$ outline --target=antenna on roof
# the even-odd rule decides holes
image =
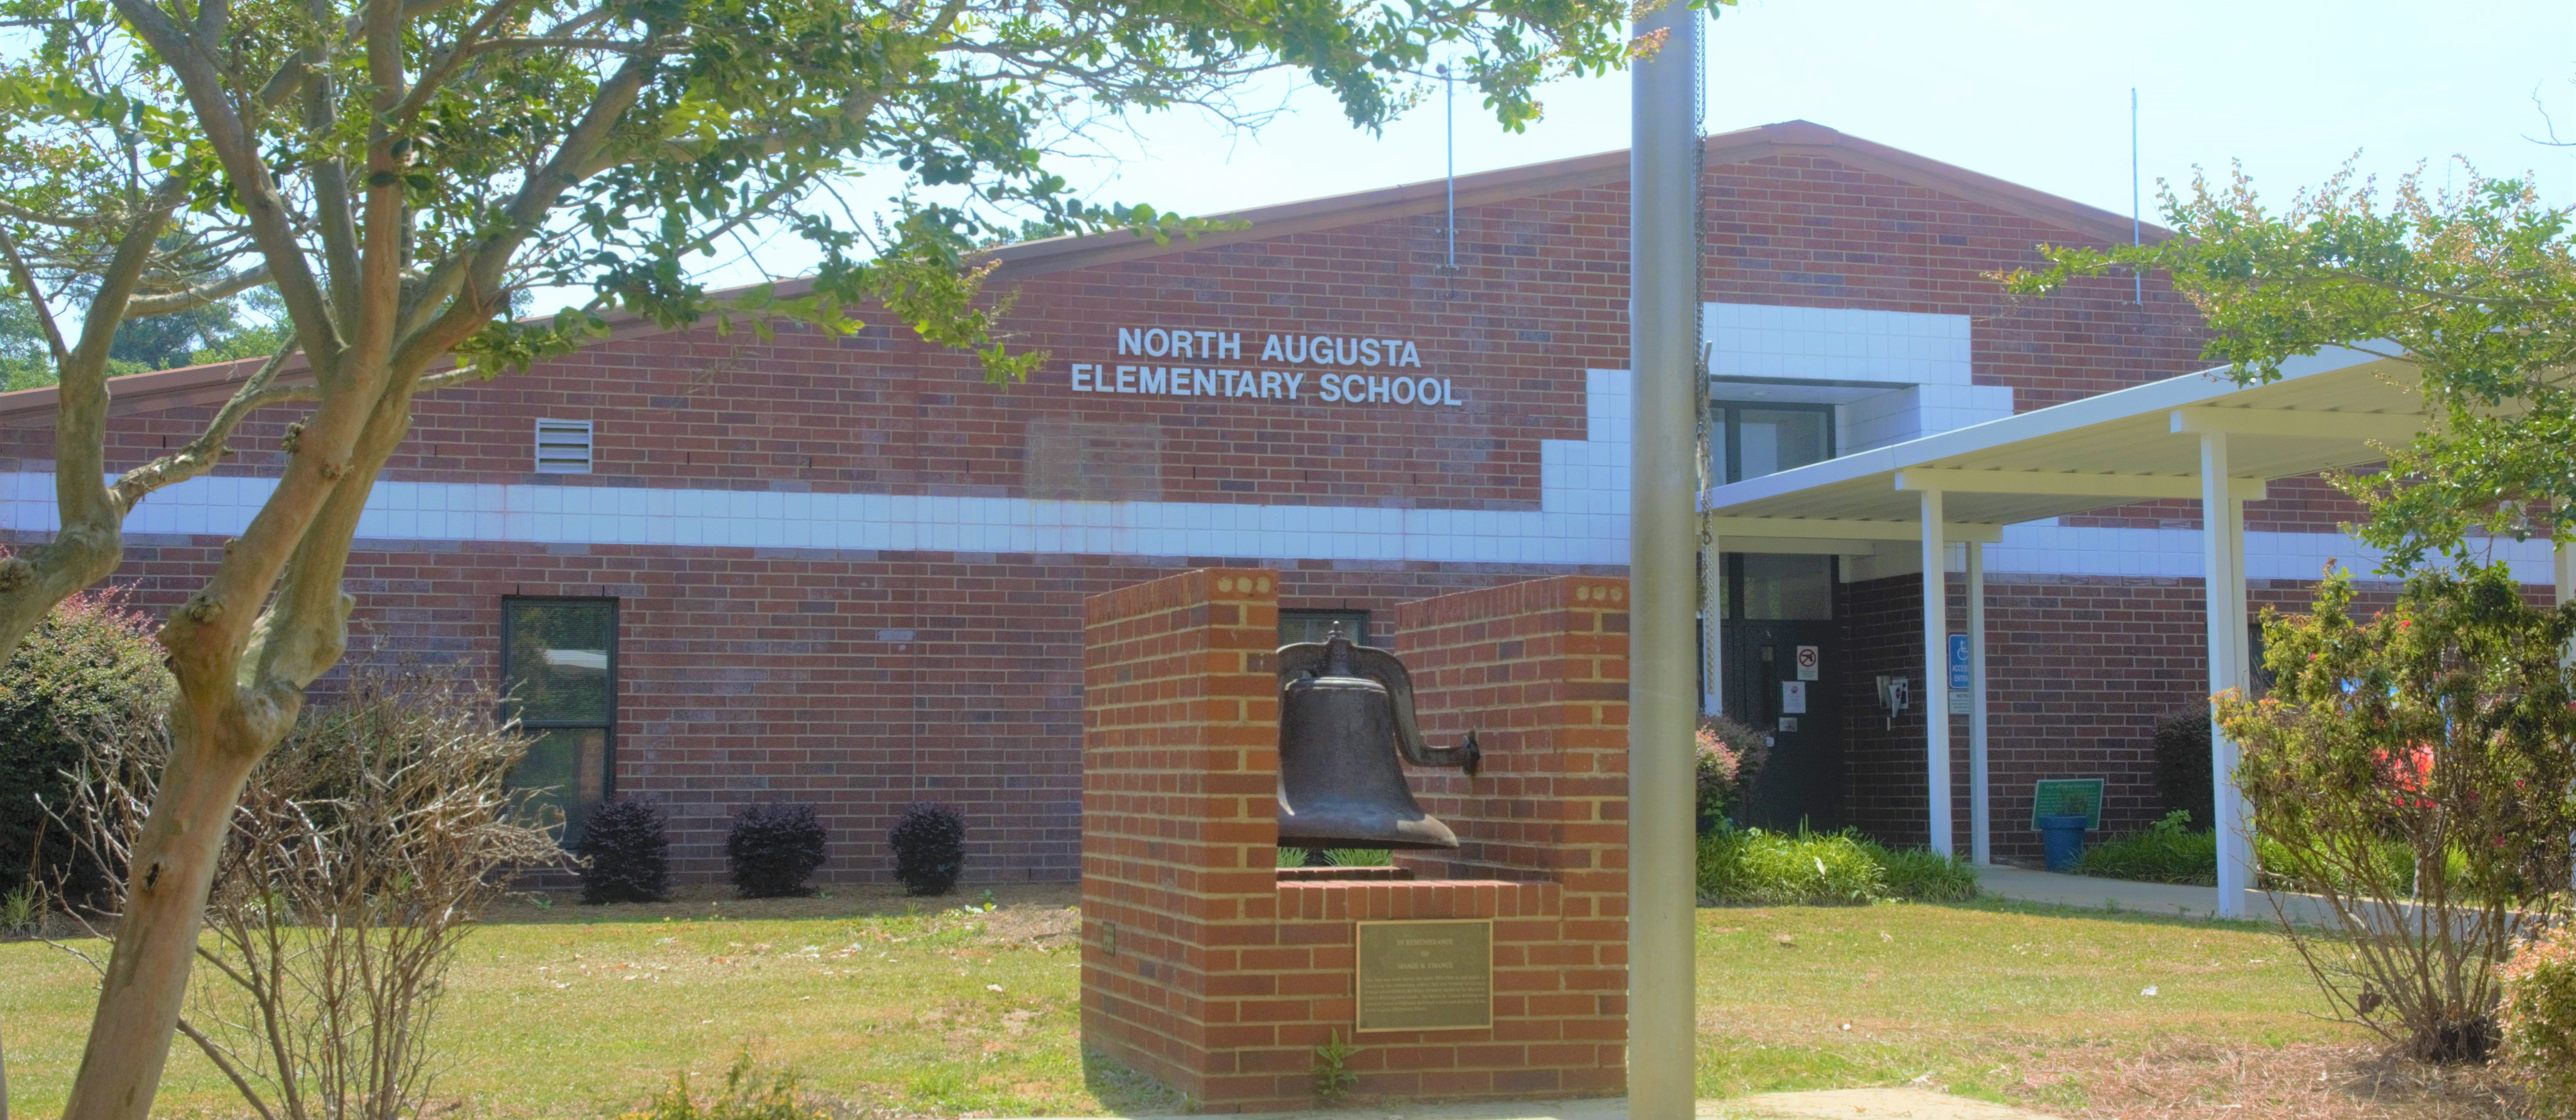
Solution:
[[[2130,89],[2131,112],[2132,156],[2133,246],[2142,245],[2142,225],[2141,221],[2138,110],[2138,92],[2136,86]],[[2133,268],[2133,303],[2143,304],[2143,272]]]
[[[1444,145],[1446,152],[1446,263],[1440,267],[1440,271],[1454,273],[1458,271],[1456,248],[1454,129],[1455,115],[1454,77],[1449,63],[1438,64],[1437,71],[1443,81],[1446,104],[1446,116]]]

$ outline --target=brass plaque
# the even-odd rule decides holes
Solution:
[[[1492,923],[1490,919],[1365,921],[1357,923],[1356,1031],[1486,1028],[1492,1025]]]

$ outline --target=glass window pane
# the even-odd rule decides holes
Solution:
[[[524,721],[607,724],[611,720],[614,689],[610,673],[610,655],[615,619],[614,603],[605,601],[593,603],[507,603],[509,647],[505,652],[505,687],[515,715]]]
[[[532,806],[550,806],[562,812],[567,840],[578,834],[581,814],[605,796],[608,774],[607,730],[603,729],[560,729],[533,733],[530,751],[507,779],[513,788],[544,790],[531,799]]]
[[[1832,618],[1832,558],[1818,555],[1784,555],[1749,553],[1743,556],[1744,618],[1758,620],[1823,620]]]
[[[1372,645],[1368,611],[1322,610],[1281,610],[1280,615],[1280,641],[1282,645],[1301,643],[1319,643],[1327,640],[1332,626],[1339,623],[1345,636],[1358,645]]]
[[[1746,408],[1738,411],[1738,437],[1741,448],[1741,478],[1750,479],[1828,459],[1830,414],[1822,411]]]

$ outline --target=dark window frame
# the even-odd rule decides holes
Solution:
[[[1824,459],[1829,460],[1839,456],[1837,406],[1830,404],[1713,399],[1710,403],[1711,422],[1722,430],[1725,462],[1721,464],[1727,484],[1744,481],[1741,459],[1742,449],[1740,413],[1748,409],[1770,411],[1814,413],[1823,416]]]
[[[1292,619],[1347,619],[1355,616],[1357,621],[1356,633],[1346,633],[1354,645],[1375,647],[1379,644],[1374,641],[1372,612],[1364,609],[1316,608],[1282,608],[1278,614],[1282,625],[1281,644],[1288,644],[1285,625]]]
[[[1725,581],[1723,603],[1725,614],[1724,621],[1752,621],[1746,616],[1745,553],[1724,551],[1721,555],[1722,565],[1722,577]],[[1839,555],[1826,554],[1828,586],[1838,588],[1842,582]],[[1829,613],[1829,619],[1841,617]]]
[[[498,667],[502,692],[502,719],[518,719],[521,729],[531,732],[558,730],[599,730],[602,734],[601,802],[618,794],[617,772],[618,726],[621,708],[620,641],[623,617],[621,600],[613,596],[502,596],[501,601],[501,644]],[[512,661],[515,632],[513,607],[591,605],[606,604],[609,614],[606,648],[607,707],[604,722],[585,720],[535,720],[519,718],[514,710],[518,703],[509,697],[515,678]]]

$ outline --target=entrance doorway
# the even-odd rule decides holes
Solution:
[[[1772,746],[1739,814],[1743,825],[1778,830],[1840,828],[1844,817],[1844,764],[1838,695],[1839,666],[1838,629],[1833,617],[1834,557],[1811,555],[1726,554],[1721,637],[1722,697],[1726,715],[1770,736]]]

